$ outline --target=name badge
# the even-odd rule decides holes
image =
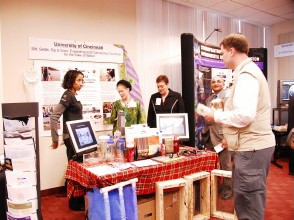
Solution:
[[[161,105],[161,98],[156,98],[156,102],[155,105]]]
[[[128,106],[126,107],[132,108],[136,108],[136,103],[134,102],[130,102]]]
[[[81,101],[80,96],[79,95],[75,95],[75,97],[77,101]]]

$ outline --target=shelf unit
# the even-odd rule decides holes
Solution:
[[[37,213],[38,220],[42,220],[41,203],[40,182],[40,170],[39,149],[39,129],[38,125],[39,109],[39,103],[37,102],[28,102],[24,103],[2,103],[2,117],[5,118],[11,118],[24,117],[28,116],[34,118],[35,134],[34,141],[35,145],[36,157],[36,172],[37,186],[36,184],[38,206]]]

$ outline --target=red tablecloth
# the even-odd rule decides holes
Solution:
[[[154,193],[155,191],[155,182],[169,180],[179,178],[189,174],[204,171],[210,171],[218,167],[218,155],[214,152],[204,152],[191,156],[187,156],[182,159],[167,163],[161,163],[157,165],[146,167],[129,168],[119,172],[102,176],[95,175],[86,169],[88,166],[74,161],[69,162],[65,176],[68,181],[67,193],[68,197],[75,196],[73,197],[85,195],[86,191],[95,187],[101,188],[112,185],[134,178],[138,178],[138,181],[136,185],[138,195]]]

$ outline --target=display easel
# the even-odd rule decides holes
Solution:
[[[5,118],[5,117],[10,118],[22,117],[27,116],[36,118],[35,119],[35,139],[36,161],[36,175],[37,183],[36,187],[37,191],[37,195],[38,207],[37,212],[38,220],[42,220],[41,203],[40,182],[40,172],[39,151],[39,130],[38,126],[39,108],[39,103],[37,102],[29,102],[25,103],[2,103],[2,117]]]

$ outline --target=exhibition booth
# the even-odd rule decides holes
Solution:
[[[83,120],[69,121],[67,125],[75,153],[74,160],[69,161],[65,176],[67,183],[67,197],[85,196],[87,203],[87,218],[92,219],[102,218],[111,219],[119,214],[114,210],[119,210],[122,219],[129,215],[129,219],[136,219],[140,216],[149,215],[164,220],[165,211],[163,198],[165,193],[179,193],[176,206],[179,207],[174,219],[191,219],[197,216],[216,217],[235,220],[235,214],[217,210],[218,185],[219,179],[231,178],[231,171],[220,171],[219,160],[216,152],[207,150],[205,145],[201,146],[201,133],[205,126],[205,122],[199,110],[199,105],[204,104],[207,97],[211,95],[210,80],[216,76],[223,78],[227,89],[233,83],[232,70],[226,69],[222,60],[219,47],[201,42],[192,35],[186,33],[181,35],[182,57],[182,92],[187,114],[158,114],[156,118],[157,128],[150,128],[144,124],[124,127],[125,115],[119,116],[119,133],[111,133],[112,124],[108,120],[112,108],[112,104],[118,97],[116,90],[116,82],[120,79],[126,79],[133,83],[132,97],[142,103],[142,98],[136,74],[127,55],[125,48],[121,45],[100,44],[93,42],[83,42],[34,38],[29,38],[29,58],[34,60],[34,69],[30,70],[38,84],[25,84],[27,94],[37,99],[38,103],[19,103],[3,104],[5,155],[7,198],[7,215],[12,219],[19,219],[27,217],[31,219],[42,219],[40,192],[39,136],[50,136],[49,118],[62,91],[60,83],[67,69],[80,69],[85,75],[84,89],[79,95],[83,103]],[[279,115],[277,125],[281,125],[281,112],[289,98],[289,88],[294,85],[294,81],[281,79],[278,83],[278,99],[279,107],[273,110],[273,122],[275,122],[275,110]],[[267,77],[267,49],[252,48],[249,55]],[[155,203],[146,209],[137,200],[142,195],[154,194],[153,200]],[[97,135],[97,133],[105,130],[109,135]],[[277,139],[282,133],[275,127]],[[33,118],[35,122],[31,128],[28,123]],[[19,147],[24,145],[31,146],[24,150]],[[28,76],[24,75],[24,83],[29,81]],[[19,123],[26,117],[26,123]],[[28,165],[28,161],[36,161]],[[152,208],[156,204],[156,212]],[[127,205],[131,200],[133,205]],[[97,204],[105,208],[98,208]]]
[[[219,76],[225,80],[228,90],[233,82],[232,70],[225,68],[219,47],[202,42],[189,33],[183,33],[181,37],[182,67],[182,95],[187,113],[171,114],[157,114],[157,128],[149,128],[145,123],[124,127],[125,115],[119,116],[119,132],[115,133],[111,131],[112,125],[109,121],[113,102],[119,98],[116,89],[116,83],[121,79],[125,79],[132,83],[132,97],[140,103],[143,103],[138,77],[123,45],[108,44],[93,42],[38,38],[29,38],[29,59],[34,62],[34,67],[24,73],[24,84],[27,96],[38,101],[23,103],[2,103],[3,131],[6,181],[1,175],[1,181],[6,188],[3,204],[7,205],[4,215],[11,219],[42,219],[41,201],[39,137],[50,137],[50,116],[63,91],[60,85],[66,72],[71,69],[81,70],[85,77],[84,89],[79,94],[83,107],[83,120],[66,122],[75,154],[74,159],[69,161],[66,170],[67,194],[68,198],[85,196],[86,208],[85,216],[89,219],[113,219],[117,217],[124,219],[206,219],[213,217],[225,219],[237,219],[232,203],[229,210],[219,210],[218,204],[219,200],[218,186],[226,179],[232,179],[232,172],[221,170],[217,152],[207,150],[202,137],[205,121],[199,110],[199,104],[205,104],[206,98],[212,94],[210,83],[212,78]],[[276,149],[281,148],[281,138],[288,134],[283,126],[287,120],[284,115],[287,111],[290,87],[294,85],[294,79],[277,81],[278,96],[277,100],[278,106],[272,110],[273,130],[277,141]],[[267,77],[267,48],[251,48],[249,55]],[[276,151],[272,162],[279,166],[276,162],[278,151]],[[62,134],[62,118],[59,125],[59,134]]]

